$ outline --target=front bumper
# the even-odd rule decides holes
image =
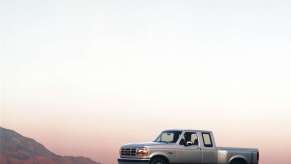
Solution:
[[[141,164],[149,164],[149,161],[151,160],[147,159],[133,159],[123,158],[119,158],[118,160],[118,164],[136,164],[134,163]]]

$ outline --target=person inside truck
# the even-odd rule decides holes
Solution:
[[[183,137],[180,142],[181,145],[189,145],[187,146],[194,145],[198,145],[198,138],[196,134],[197,133],[189,132],[185,132]]]

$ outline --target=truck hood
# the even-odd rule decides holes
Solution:
[[[131,143],[123,145],[122,148],[133,148],[144,147],[148,146],[152,147],[157,146],[164,145],[167,143],[157,142],[146,142],[142,143]]]

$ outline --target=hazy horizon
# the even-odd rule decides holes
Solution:
[[[290,51],[291,39],[291,2],[286,0],[278,1],[248,0],[239,2],[230,0],[214,1],[112,1],[75,1],[0,1],[0,109],[0,126],[14,130],[24,135],[35,139],[54,152],[65,155],[80,155],[89,157],[105,164],[115,164],[120,146],[128,142],[152,141],[161,130],[171,128],[208,129],[214,131],[217,146],[256,147],[260,149],[262,164],[290,164],[291,139],[291,55]]]

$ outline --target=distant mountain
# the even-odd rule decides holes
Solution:
[[[83,157],[63,156],[58,155],[50,151],[41,144],[30,138],[25,137],[21,135],[14,131],[0,127],[0,164],[100,164],[88,158]]]

